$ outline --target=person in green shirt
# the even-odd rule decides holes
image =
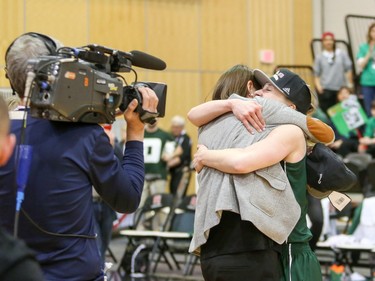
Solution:
[[[365,131],[363,137],[359,139],[360,146],[359,147],[359,152],[364,152],[368,153],[372,155],[372,157],[375,157],[375,99],[371,104],[371,118],[369,118],[366,124]]]
[[[360,82],[361,90],[364,100],[364,105],[368,116],[371,116],[371,104],[375,97],[375,23],[372,23],[369,27],[367,34],[367,38],[366,43],[361,44],[358,51],[357,56],[357,63],[359,67],[362,71],[360,77]]]
[[[146,175],[144,189],[142,194],[141,205],[143,205],[143,203],[148,196],[157,193],[163,193],[168,191],[167,184],[168,169],[167,162],[171,159],[182,154],[182,150],[180,146],[177,145],[172,135],[162,129],[158,125],[158,120],[153,124],[145,124],[144,145],[145,171]]]

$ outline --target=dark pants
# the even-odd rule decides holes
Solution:
[[[364,104],[365,110],[368,116],[371,117],[371,105],[373,101],[374,99],[375,101],[375,86],[361,86],[362,96],[363,94]]]
[[[281,276],[281,265],[279,253],[272,249],[268,249],[264,250],[260,250],[242,253],[239,253],[227,255],[221,255],[205,259],[201,259],[201,263],[202,273],[205,281],[279,281]]]
[[[186,181],[181,182],[184,176],[184,173],[187,173],[186,169],[190,169],[186,166],[180,166],[170,170],[170,193],[174,195],[177,195],[183,197],[187,194],[186,193],[190,180],[190,174],[188,175],[189,177]]]
[[[309,242],[310,246],[313,251],[315,251],[317,242],[318,242],[323,228],[323,209],[321,204],[321,200],[314,197],[309,194],[308,195],[308,215],[310,219],[312,224],[310,230],[313,236]]]
[[[349,137],[351,138],[343,138],[343,141],[341,145],[338,149],[334,149],[334,152],[342,156],[342,157],[346,157],[346,155],[352,152],[358,152],[358,146],[359,144],[358,139],[357,139],[353,137]]]
[[[98,246],[103,262],[105,261],[105,254],[110,242],[112,234],[113,221],[115,220],[116,214],[111,208],[108,204],[101,200],[94,202],[94,212],[96,221],[96,230],[98,234],[97,240]]]
[[[337,91],[333,90],[324,89],[322,94],[318,94],[319,106],[328,117],[329,117],[327,110],[332,106],[338,103],[337,98]]]
[[[183,175],[183,167],[176,167],[178,168],[171,169],[170,172],[170,192],[171,194],[176,195],[177,191],[178,188]],[[186,194],[182,194],[183,196]]]

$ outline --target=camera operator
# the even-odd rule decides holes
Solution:
[[[95,226],[92,199],[92,185],[103,199],[117,212],[134,212],[139,204],[143,187],[144,177],[143,143],[144,125],[140,120],[138,113],[134,111],[138,104],[137,100],[133,100],[123,114],[127,124],[127,143],[122,162],[117,158],[107,136],[102,127],[96,124],[61,122],[56,122],[26,116],[26,127],[22,120],[26,114],[25,102],[11,114],[11,132],[17,136],[17,144],[29,144],[32,149],[32,157],[24,199],[19,215],[19,222],[15,224],[16,212],[16,182],[18,178],[15,152],[6,166],[0,168],[0,226],[11,232],[18,226],[18,235],[34,252],[42,268],[45,280],[104,280],[103,266],[96,242]],[[24,100],[27,63],[28,59],[54,54],[60,43],[46,35],[35,33],[26,33],[17,38],[8,48],[5,59],[7,76],[14,91]],[[142,87],[138,90],[143,96],[143,109],[156,113],[158,100],[153,89]]]

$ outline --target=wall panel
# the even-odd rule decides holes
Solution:
[[[87,0],[56,0],[52,1],[38,0],[29,0],[25,2],[25,31],[33,31],[43,33],[49,35],[58,39],[68,46],[80,46],[83,42],[87,41],[87,27],[88,23],[87,12],[88,11]]]
[[[277,64],[285,64],[285,61],[291,61],[293,56],[291,39],[293,32],[293,28],[291,20],[292,16],[292,0],[266,0],[264,1],[250,1],[251,4],[248,10],[252,11],[252,15],[250,18],[250,33],[249,37],[251,41],[252,49],[250,66],[262,68],[266,73],[271,74]],[[259,61],[260,50],[270,49],[274,51],[275,61],[271,64],[264,64]]]
[[[169,129],[169,121],[172,116],[177,114],[180,115],[185,116],[191,107],[190,105],[196,105],[200,103],[200,76],[198,73],[190,72],[150,72],[148,81],[161,81],[165,82],[168,86],[167,99],[166,114],[166,118],[161,119],[160,122],[161,126]],[[189,130],[193,128],[190,123],[188,124]],[[185,106],[189,104],[189,107]]]
[[[247,9],[248,5],[246,0],[229,1],[225,0],[206,0],[202,2],[202,23],[201,28],[202,40],[201,45],[202,69],[210,71],[217,70],[223,70],[235,64],[248,62],[247,51],[249,47],[246,35],[247,28],[246,24],[248,14]]]
[[[309,5],[306,4],[304,0],[294,0],[294,12],[293,16],[294,20],[294,37],[292,43],[294,47],[294,64],[313,64],[312,57],[310,48],[310,44],[312,37],[313,24],[312,11],[312,3]],[[300,12],[304,10],[306,12]]]
[[[225,69],[222,70],[224,71],[210,72],[206,72],[202,74],[201,96],[201,102],[211,100],[211,98],[213,91],[215,85],[217,81],[221,75],[227,68]]]
[[[6,1],[0,1],[0,64],[0,87],[9,87],[9,83],[5,76],[4,68],[5,64],[4,58],[6,50],[12,41],[19,35],[23,33],[24,29],[24,6],[23,8],[24,0],[14,0],[12,1],[8,0]]]
[[[89,30],[88,41],[124,51],[128,51],[136,49],[145,50],[146,46],[146,26],[145,1],[137,0],[108,0],[104,1],[100,0],[91,0],[89,7]]]
[[[89,43],[97,43],[126,51],[137,49],[145,51],[165,59],[170,71],[191,71],[202,74],[206,72],[220,72],[237,63],[246,63],[253,67],[260,67],[270,74],[276,64],[295,64],[308,63],[309,51],[308,46],[312,31],[311,14],[311,0],[237,0],[233,1],[219,0],[98,0],[56,0],[52,1],[40,0],[2,0],[1,5],[1,31],[0,47],[3,52],[12,38],[25,31],[34,30],[54,35],[67,45],[83,45]],[[275,50],[275,61],[272,65],[259,63],[259,52],[262,48]],[[1,77],[0,84],[5,85]]]
[[[147,50],[164,58],[168,63],[168,69],[189,70],[196,70],[200,68],[199,62],[200,56],[200,51],[199,47],[200,39],[200,15],[199,10],[201,1],[193,0],[153,0],[147,2],[146,8],[147,18]]]

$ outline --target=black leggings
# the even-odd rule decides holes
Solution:
[[[324,89],[322,94],[318,94],[319,106],[324,112],[327,116],[329,116],[327,112],[328,108],[329,108],[337,103],[337,92],[336,90],[332,90]]]
[[[267,250],[262,250],[226,255],[221,255],[205,259],[201,259],[201,267],[203,276],[205,281],[279,281],[281,276],[281,265],[279,253],[272,249],[265,249]]]
[[[321,204],[321,200],[314,197],[309,194],[308,195],[308,215],[311,221],[312,225],[310,229],[311,232],[313,236],[309,243],[312,250],[315,251],[317,242],[318,242],[323,228],[323,209]]]

